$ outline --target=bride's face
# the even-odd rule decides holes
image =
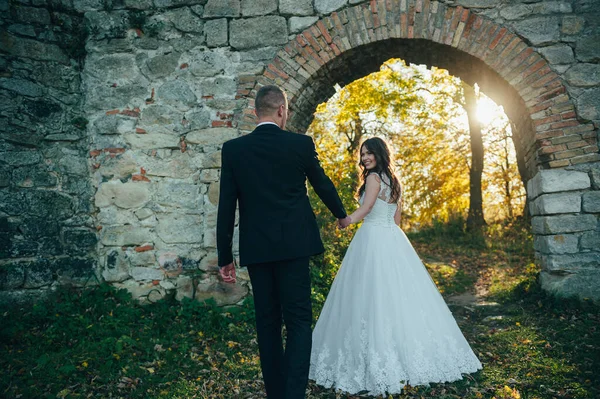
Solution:
[[[361,162],[364,167],[368,170],[375,168],[377,164],[376,159],[374,154],[368,150],[366,146],[361,147]]]

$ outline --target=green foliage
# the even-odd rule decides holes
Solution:
[[[308,132],[313,135],[325,169],[340,190],[347,206],[353,204],[352,195],[358,184],[358,147],[367,137],[378,136],[386,139],[395,154],[396,165],[403,187],[403,228],[408,229],[419,229],[437,220],[445,223],[457,215],[466,214],[469,204],[470,141],[461,83],[459,79],[451,76],[445,70],[434,68],[430,70],[412,65],[408,66],[401,60],[393,59],[385,63],[379,71],[357,80],[340,89],[327,103],[320,104]],[[508,119],[492,101],[482,102],[496,118],[484,127],[483,132],[486,154],[484,194],[484,213],[489,212],[491,221],[518,215],[523,207],[524,193],[516,165]]]

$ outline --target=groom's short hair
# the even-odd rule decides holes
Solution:
[[[260,88],[255,99],[255,108],[257,116],[261,117],[262,116],[272,115],[281,105],[287,105],[287,98],[285,92],[277,86],[273,85],[268,85]]]

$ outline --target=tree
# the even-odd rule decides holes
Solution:
[[[483,141],[481,131],[481,125],[477,117],[477,104],[478,94],[473,87],[463,82],[462,86],[464,94],[464,109],[466,110],[469,124],[471,154],[470,179],[470,195],[469,208],[467,220],[467,230],[473,232],[480,231],[485,224],[483,212],[482,178],[484,163],[484,158]]]

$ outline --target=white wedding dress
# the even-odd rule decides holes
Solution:
[[[463,374],[478,371],[482,366],[462,334],[446,304],[417,254],[404,233],[395,223],[393,218],[398,205],[388,203],[391,191],[384,176],[376,203],[353,238],[334,281],[314,330],[309,378],[322,386],[354,394],[365,391],[374,396],[400,393],[405,384],[420,385],[459,380]]]

